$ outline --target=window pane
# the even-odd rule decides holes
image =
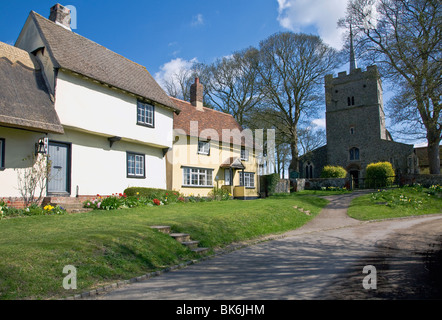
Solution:
[[[4,167],[4,153],[3,151],[4,147],[4,143],[2,139],[0,139],[0,167]]]
[[[135,173],[135,156],[131,154],[129,154],[128,157],[128,165],[127,163],[128,170],[128,174],[130,175],[134,175]]]

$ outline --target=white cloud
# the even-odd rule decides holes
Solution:
[[[193,16],[192,20],[191,25],[195,27],[196,26],[203,25],[204,23],[204,19],[202,14],[198,14],[195,16]]]
[[[326,127],[326,122],[325,118],[320,118],[322,119],[316,119],[312,121],[312,124],[315,125],[316,128],[321,129],[325,129]]]
[[[176,58],[164,64],[160,67],[160,71],[155,74],[155,79],[160,86],[164,87],[165,80],[169,82],[174,80],[183,70],[190,70],[194,63],[198,62],[197,57],[190,60],[185,60],[181,58]]]
[[[324,42],[335,48],[340,49],[342,48],[342,35],[345,30],[337,28],[337,21],[345,16],[347,1],[343,0],[277,0],[279,5],[278,14],[278,20],[281,26],[294,32],[301,32],[302,28],[315,27],[318,31],[319,36],[323,39]]]

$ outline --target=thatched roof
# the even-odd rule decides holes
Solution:
[[[43,76],[38,63],[32,55],[22,50],[4,43],[0,42],[0,125],[5,126],[49,133],[63,133],[64,131],[54,107],[53,102],[45,84]]]
[[[159,104],[179,113],[179,110],[164,91],[154,79],[144,66],[138,64],[110,50],[51,21],[32,11],[31,16],[37,27],[48,52],[50,55],[55,68],[65,69],[81,75],[125,91]]]

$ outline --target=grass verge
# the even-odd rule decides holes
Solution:
[[[425,188],[419,187],[406,187],[394,189],[380,189],[372,193],[354,199],[351,204],[348,210],[348,215],[353,218],[360,220],[373,220],[413,216],[428,214],[433,214],[442,213],[442,201],[440,189],[436,191],[433,189]]]
[[[265,235],[279,233],[298,228],[316,216],[327,203],[326,200],[306,194],[297,194],[288,196],[279,196],[252,201],[235,201],[177,204],[166,206],[105,211],[94,211],[90,213],[58,216],[38,216],[0,220],[0,299],[57,299],[80,293],[108,284],[142,275],[196,258],[195,254],[168,236],[149,228],[152,225],[170,225],[175,232],[189,233],[193,239],[201,241],[201,245],[213,248],[225,246],[234,242],[258,238]],[[63,269],[67,264],[77,267],[77,290],[66,291],[63,287]],[[295,205],[311,211],[310,217],[294,209]]]

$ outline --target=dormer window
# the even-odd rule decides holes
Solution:
[[[208,141],[199,141],[198,144],[198,154],[205,155],[209,155],[210,153],[210,142]]]
[[[150,104],[145,103],[138,101],[137,106],[137,124],[149,127],[154,127],[154,106]]]
[[[248,149],[247,151],[245,147],[242,147],[241,150],[241,160],[244,161],[248,161],[249,157],[249,154]]]

